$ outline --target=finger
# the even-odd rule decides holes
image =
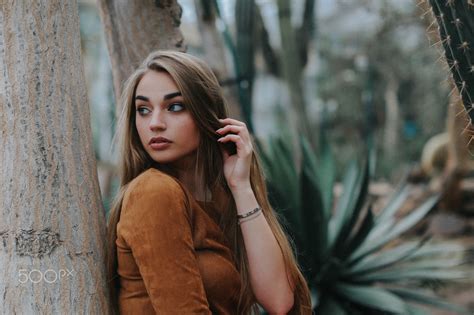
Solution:
[[[237,144],[239,142],[243,144],[244,144],[243,140],[239,135],[233,134],[229,134],[227,135],[222,137],[218,139],[219,142],[224,143],[231,141],[236,143]]]
[[[227,125],[217,130],[216,131],[216,132],[222,135],[228,133],[228,132],[232,132],[237,134],[242,133],[246,130],[243,126],[231,125]]]
[[[239,135],[229,134],[225,136],[218,139],[219,142],[224,143],[231,141],[235,143],[238,151],[244,151],[242,152],[252,151],[252,149],[251,145],[246,144],[243,140]]]
[[[235,119],[230,118],[227,118],[223,119],[219,119],[219,121],[223,124],[233,124],[241,126],[246,126],[245,123]]]
[[[245,127],[241,126],[233,125],[228,125],[222,128],[221,128],[216,131],[219,135],[224,136],[228,134],[236,134],[240,136],[241,136],[245,143],[246,142],[250,142],[250,136],[248,131]]]

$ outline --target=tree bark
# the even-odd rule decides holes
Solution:
[[[76,1],[51,0],[38,2],[20,1],[2,1],[0,5],[0,143],[0,212],[0,314],[109,314],[107,295],[104,258],[105,250],[105,217],[101,201],[91,134],[90,119],[81,54],[78,10]]]
[[[176,0],[146,0],[142,1],[110,0],[98,0],[99,9],[104,28],[112,69],[114,89],[116,100],[119,100],[123,83],[144,58],[151,52],[158,49],[168,49],[185,51],[184,39],[179,28],[181,21],[182,9]],[[117,107],[117,114],[121,109]]]

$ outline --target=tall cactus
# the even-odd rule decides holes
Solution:
[[[243,115],[248,123],[249,131],[253,132],[253,126],[251,117],[252,111],[252,96],[253,84],[255,76],[255,65],[254,61],[255,53],[255,44],[256,40],[254,31],[255,27],[256,7],[255,0],[241,0],[235,2],[236,36],[236,48],[239,61],[239,71],[242,79],[239,83],[239,90]]]
[[[428,0],[431,6],[438,23],[438,28],[445,52],[446,59],[453,76],[454,81],[462,99],[465,108],[470,118],[471,126],[474,121],[474,112],[472,109],[474,102],[474,36],[474,2],[471,0]]]
[[[282,52],[281,64],[284,76],[287,82],[292,106],[296,111],[298,131],[309,139],[312,144],[314,144],[314,140],[310,131],[310,125],[307,113],[303,90],[303,69],[298,50],[296,34],[291,22],[291,6],[289,0],[277,0],[278,11]]]
[[[252,106],[251,102],[252,98],[252,86],[255,73],[253,59],[255,53],[254,44],[250,37],[254,32],[252,28],[255,22],[255,11],[256,5],[254,0],[236,1],[235,14],[237,33],[236,44],[233,39],[229,28],[222,16],[220,7],[217,0],[213,0],[212,3],[214,7],[217,19],[222,26],[222,33],[225,44],[228,48],[233,60],[235,75],[235,79],[228,80],[220,83],[223,85],[228,85],[237,83],[240,107],[244,121],[246,122],[250,132],[253,133],[254,131],[252,119]]]

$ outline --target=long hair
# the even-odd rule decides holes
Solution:
[[[171,76],[182,95],[183,101],[193,118],[200,132],[200,141],[196,154],[195,174],[201,174],[206,188],[211,191],[213,202],[219,197],[219,207],[224,210],[219,225],[232,248],[233,257],[242,282],[237,314],[258,314],[257,302],[251,287],[248,261],[241,231],[238,227],[236,215],[236,205],[223,173],[223,161],[215,130],[221,127],[219,120],[228,116],[227,108],[217,79],[210,68],[201,60],[189,54],[172,51],[155,51],[150,54],[141,65],[126,81],[120,101],[121,113],[117,127],[117,132],[114,138],[118,138],[120,181],[119,191],[115,197],[109,215],[107,237],[107,252],[106,259],[108,284],[113,312],[118,314],[118,295],[120,284],[117,269],[116,229],[120,216],[123,197],[129,183],[142,172],[151,167],[159,169],[174,177],[174,171],[152,160],[141,144],[135,123],[135,94],[138,83],[147,71],[164,71]],[[309,290],[305,279],[300,271],[287,235],[280,224],[277,214],[269,204],[265,179],[258,156],[253,152],[250,174],[250,181],[257,200],[282,252],[288,278],[294,292],[294,304],[289,314],[311,314],[311,302]]]

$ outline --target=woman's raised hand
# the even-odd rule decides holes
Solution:
[[[236,154],[230,155],[222,146],[221,149],[224,160],[224,173],[228,185],[231,190],[236,190],[245,189],[250,187],[250,169],[253,151],[253,147],[248,129],[245,123],[232,118],[218,119],[223,126],[215,132],[222,136],[217,141],[224,143],[233,142],[236,146]]]

